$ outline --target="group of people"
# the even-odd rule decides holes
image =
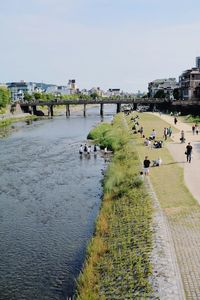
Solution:
[[[143,165],[144,173],[142,172],[140,172],[140,175],[144,174],[146,176],[150,175],[149,174],[149,170],[151,163],[151,162],[148,157],[149,156],[145,156],[145,158],[143,162]],[[156,167],[159,166],[157,167],[161,166],[162,162],[162,160],[159,156],[157,159],[152,161],[152,167]]]
[[[90,145],[85,144],[83,147],[82,143],[79,148],[79,153],[81,157],[84,154],[88,156],[90,156],[90,155],[93,151],[94,155],[96,155],[98,150],[100,150],[99,146],[95,144],[93,147],[93,149],[92,151],[92,146]],[[103,153],[105,156],[108,152],[108,150],[106,146],[103,151]]]
[[[166,141],[169,135],[170,138],[172,134],[172,129],[170,125],[168,128],[166,126],[163,131],[163,136]]]
[[[92,149],[91,145],[89,145],[85,144],[83,147],[82,143],[79,148],[79,153],[80,155],[85,154],[90,155],[92,151]],[[93,148],[93,152],[96,153],[98,149],[98,146],[95,144]]]

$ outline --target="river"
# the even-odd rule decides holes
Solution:
[[[73,295],[75,290],[75,281],[80,271],[85,258],[86,246],[94,231],[94,223],[100,207],[102,191],[101,186],[102,170],[106,165],[99,152],[96,158],[92,153],[89,159],[84,156],[81,160],[78,153],[79,145],[84,143],[90,128],[100,121],[99,108],[91,108],[87,112],[88,116],[84,119],[82,112],[73,114],[70,118],[62,116],[47,120],[42,120],[26,125],[22,122],[15,124],[15,130],[7,137],[0,140],[0,270],[0,300],[64,300]],[[117,107],[109,105],[105,110],[108,114],[103,118],[109,121]]]

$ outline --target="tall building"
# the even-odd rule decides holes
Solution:
[[[75,94],[77,89],[76,83],[75,79],[72,79],[68,81],[68,86],[67,87],[69,91],[69,94]]]
[[[200,56],[196,57],[196,68],[199,68],[200,70]]]
[[[183,72],[181,76],[179,78],[179,82],[181,95],[181,99],[184,100],[200,100],[200,95],[199,91],[200,87],[200,68],[193,68]]]

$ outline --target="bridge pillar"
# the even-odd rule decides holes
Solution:
[[[117,111],[115,112],[120,113],[121,111],[121,103],[117,103]]]
[[[104,113],[104,104],[102,103],[100,103],[100,116],[103,117]]]
[[[68,104],[66,104],[66,117],[69,117],[70,115],[70,105]]]
[[[136,111],[137,109],[137,103],[133,103],[133,110]]]
[[[50,115],[52,118],[54,113],[53,112],[53,105],[50,105]]]
[[[84,103],[83,112],[84,117],[86,117],[86,103],[85,105]]]
[[[48,114],[48,118],[50,116],[51,112],[50,105],[47,106]]]
[[[150,106],[150,111],[154,111],[154,105],[155,107],[154,103],[151,103]]]
[[[33,105],[32,107],[33,115],[37,115],[37,112],[36,114],[37,110],[37,109],[36,105]]]

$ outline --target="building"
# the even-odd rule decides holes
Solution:
[[[21,82],[12,82],[7,84],[7,86],[11,94],[11,101],[13,102],[20,101],[24,99],[24,95],[25,93],[29,93],[30,90],[31,92],[32,87],[27,83],[23,81],[19,81]]]
[[[68,82],[67,89],[69,90],[69,94],[76,94],[77,90],[76,82],[75,79],[70,79]]]
[[[109,90],[108,88],[107,94],[109,97],[116,96],[120,96],[120,89],[118,88],[110,88]]]
[[[91,88],[88,92],[88,95],[96,94],[98,97],[102,97],[104,94],[103,90],[100,89],[100,87],[95,87]]]
[[[200,70],[200,56],[196,57],[196,68],[199,68]]]
[[[170,78],[166,79],[158,79],[153,81],[148,84],[148,89],[149,97],[153,98],[156,97],[157,92],[159,91],[163,91],[166,98],[173,100],[174,100],[173,91],[178,88],[179,88],[179,86],[176,80],[176,78]]]
[[[184,71],[182,74],[179,78],[180,91],[180,95],[182,100],[200,100],[200,68],[196,68],[198,67]]]

